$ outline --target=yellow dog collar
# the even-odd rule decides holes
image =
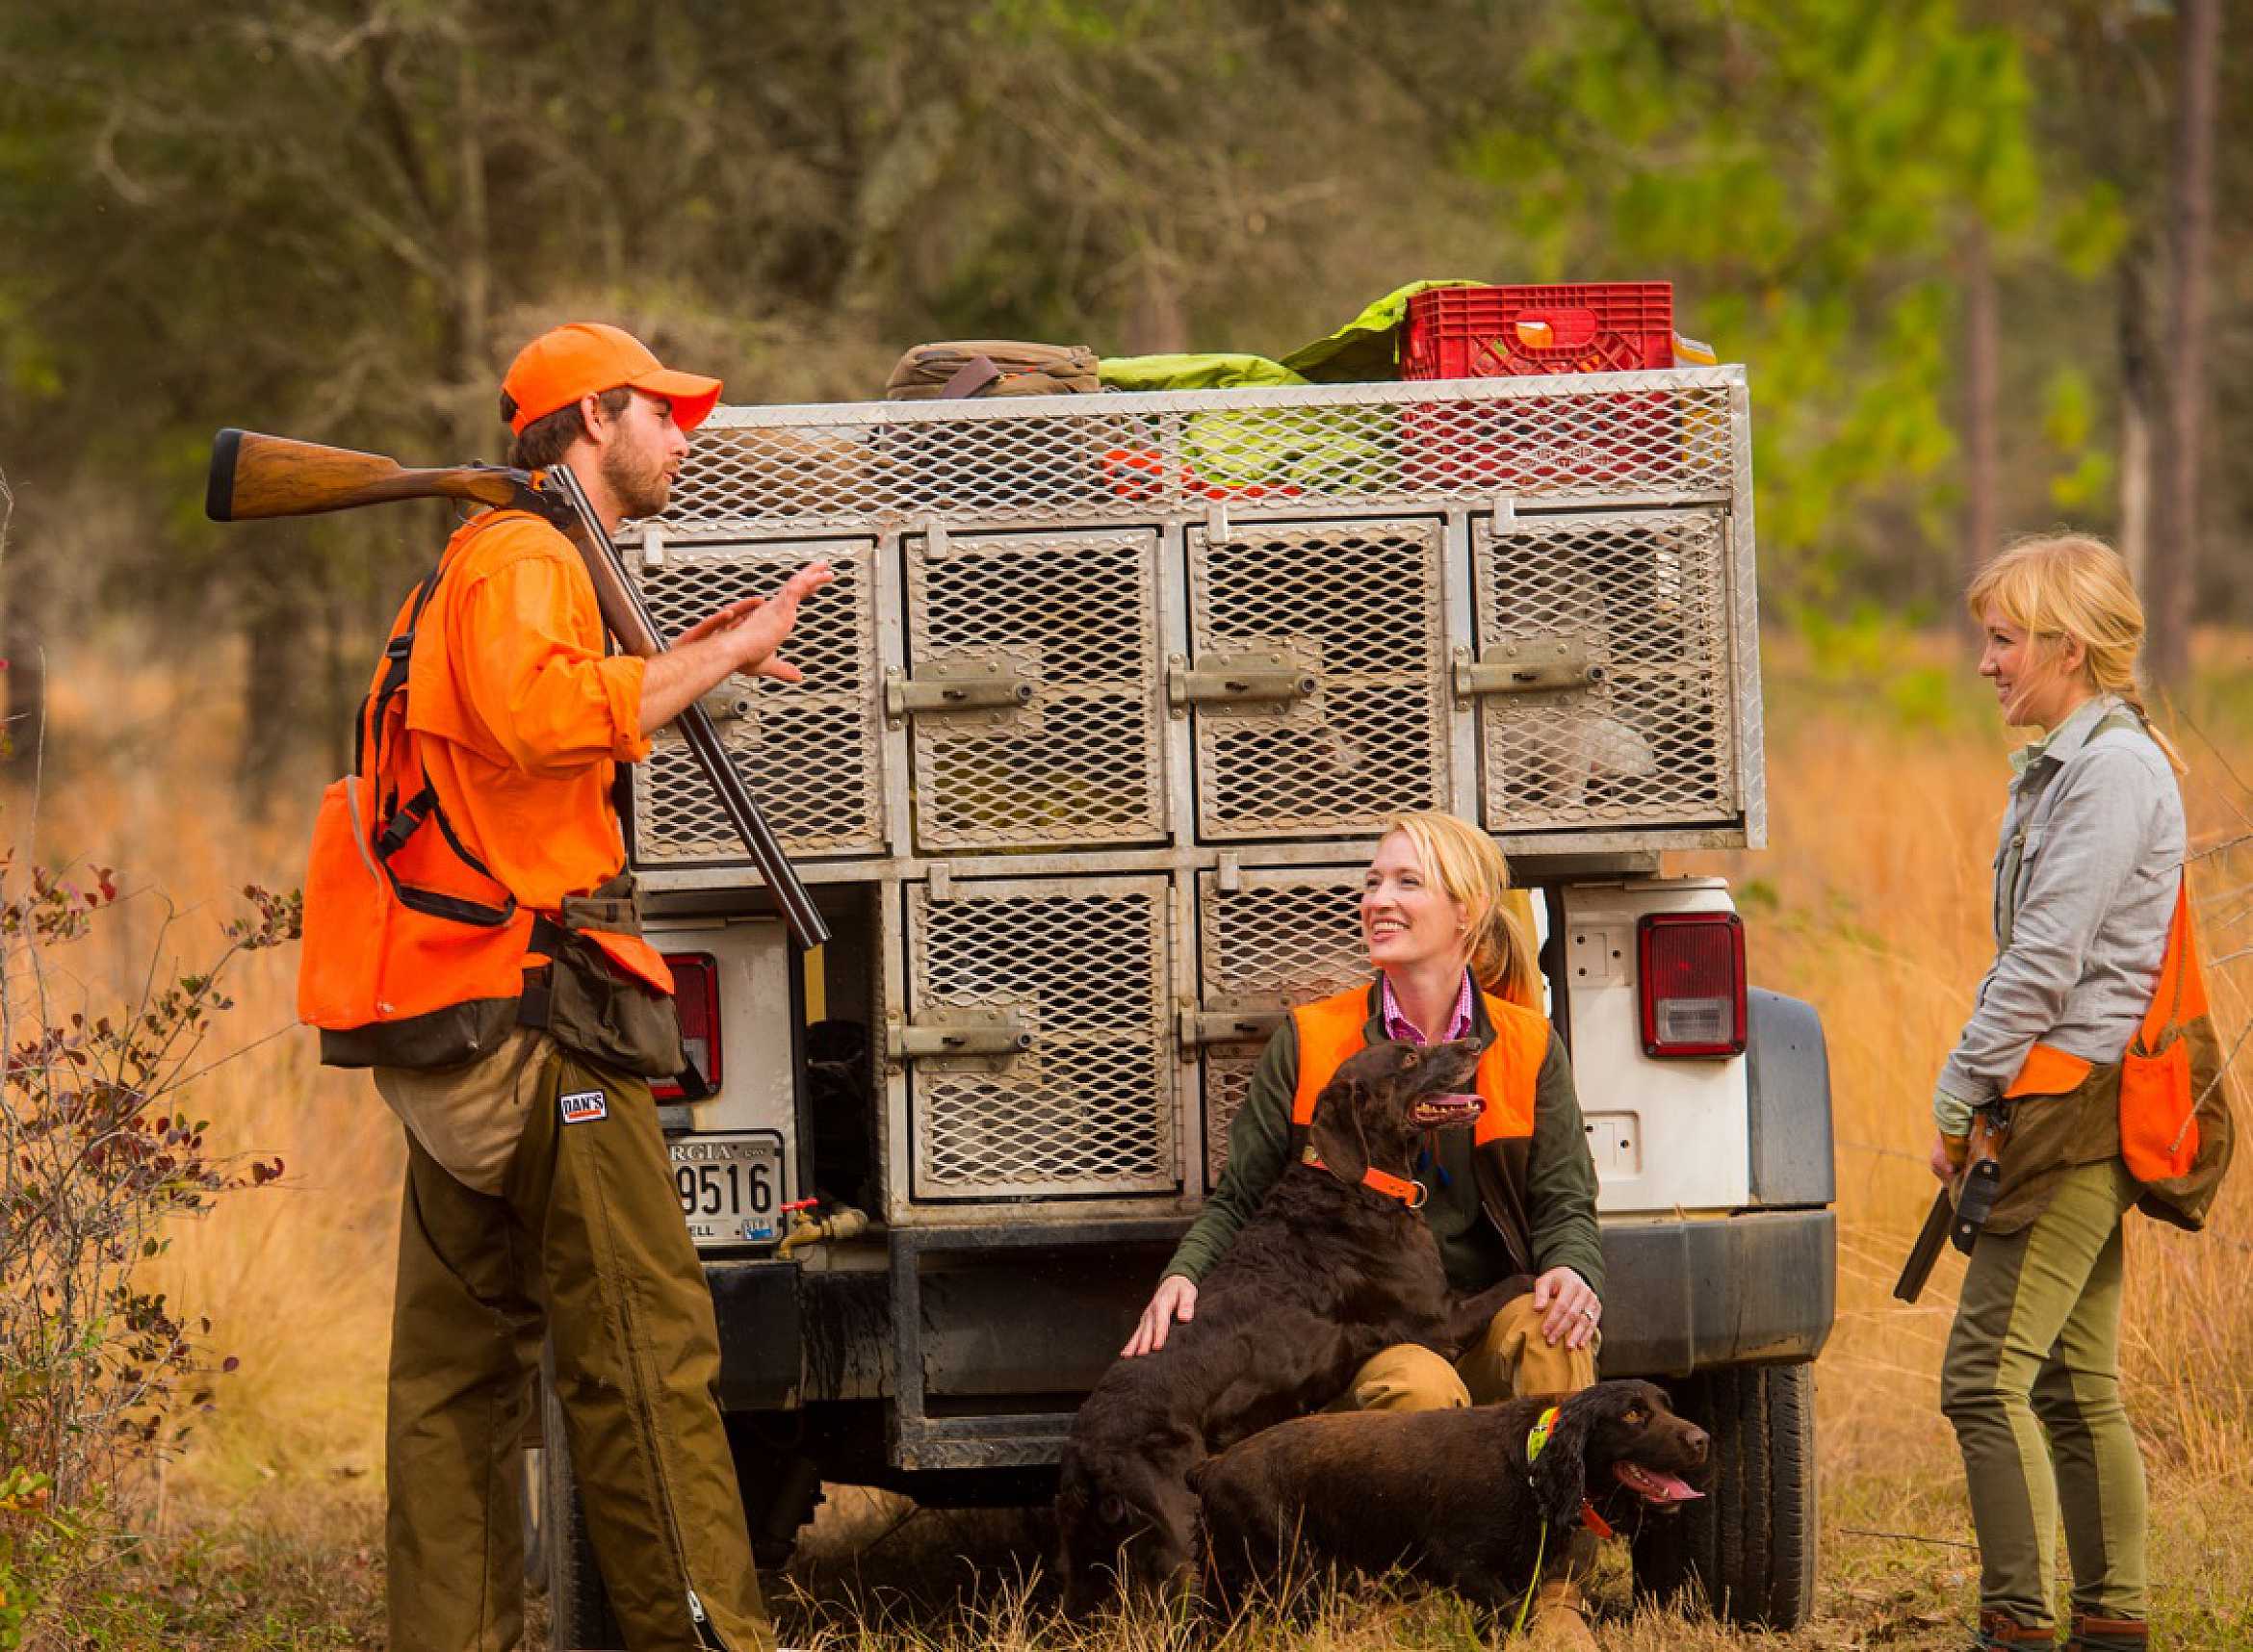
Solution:
[[[1560,1407],[1553,1406],[1542,1410],[1529,1433],[1526,1448],[1526,1457],[1529,1469],[1533,1465],[1549,1440]]]

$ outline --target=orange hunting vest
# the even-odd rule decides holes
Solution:
[[[499,881],[458,836],[409,725],[407,689],[418,627],[444,576],[478,536],[499,524],[529,520],[520,512],[495,510],[457,530],[437,566],[402,607],[360,713],[355,771],[328,786],[317,816],[307,873],[298,991],[299,1020],[340,1037],[324,1039],[324,1059],[335,1065],[447,1067],[479,1054],[514,1022],[527,968],[548,961],[540,948],[561,944],[558,930]],[[658,951],[636,936],[586,930],[613,963],[659,994],[672,991],[671,975]]]
[[[1474,1128],[1475,1147],[1532,1136],[1537,1080],[1547,1052],[1550,1025],[1538,1012],[1482,992],[1481,998],[1495,1038],[1483,1053],[1476,1071],[1476,1090],[1485,1107]],[[1298,1081],[1293,1102],[1292,1125],[1302,1132],[1311,1123],[1316,1098],[1345,1060],[1368,1045],[1365,1030],[1370,1017],[1370,988],[1364,984],[1292,1011],[1298,1041]]]
[[[2188,1027],[2209,1017],[2210,1007],[2198,959],[2186,876],[2179,888],[2152,1002],[2122,1058],[2119,1108],[2122,1154],[2131,1173],[2143,1184],[2162,1183],[2187,1174],[2197,1161],[2201,1143],[2199,1085],[2194,1085]],[[2004,1095],[2009,1097],[2060,1095],[2077,1088],[2092,1070],[2091,1062],[2051,1045],[2036,1043]]]

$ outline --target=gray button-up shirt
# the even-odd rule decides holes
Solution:
[[[2013,755],[2016,771],[1995,861],[1994,924],[1999,956],[1979,987],[1974,1013],[1937,1080],[1932,1111],[1943,1132],[1968,1132],[1974,1108],[1997,1098],[2038,1041],[2099,1065],[2118,1061],[2150,1003],[2187,853],[2187,831],[2178,782],[2164,755],[2117,696],[2099,695],[2076,710],[2045,738]]]

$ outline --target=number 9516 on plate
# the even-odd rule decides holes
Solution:
[[[694,1135],[670,1138],[668,1145],[676,1189],[692,1240],[703,1246],[771,1243],[779,1237],[783,1193],[781,1136],[774,1131],[723,1135]]]

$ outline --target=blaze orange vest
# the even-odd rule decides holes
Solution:
[[[1533,1134],[1536,1083],[1547,1051],[1551,1026],[1538,1012],[1483,992],[1480,997],[1495,1036],[1481,1057],[1475,1075],[1476,1091],[1485,1106],[1473,1131],[1477,1147]],[[1346,1060],[1367,1046],[1366,1025],[1370,1016],[1370,987],[1360,986],[1292,1011],[1298,1041],[1298,1078],[1291,1122],[1300,1132],[1311,1124],[1316,1097]]]
[[[324,1052],[336,1065],[361,1065],[373,1049],[376,1065],[449,1066],[479,1052],[525,991],[524,971],[542,963],[540,915],[523,905],[455,836],[406,727],[406,684],[418,625],[442,578],[476,533],[517,513],[495,510],[464,526],[397,618],[356,729],[356,770],[326,787],[316,821],[308,865],[298,984],[298,1019],[328,1033],[365,1032],[348,1060]],[[612,960],[658,992],[670,993],[673,981],[660,954],[639,937],[586,931]],[[489,1006],[494,1013],[479,1020],[453,1014],[463,1006]]]
[[[2152,1001],[2122,1058],[2119,1113],[2123,1156],[2132,1174],[2142,1183],[2163,1182],[2187,1174],[2198,1159],[2202,1137],[2185,1026],[2209,1016],[2210,1006],[2198,960],[2186,876],[2179,888]],[[2092,1070],[2091,1062],[2051,1045],[2036,1043],[2004,1094],[2007,1097],[2060,1095],[2077,1088]]]

